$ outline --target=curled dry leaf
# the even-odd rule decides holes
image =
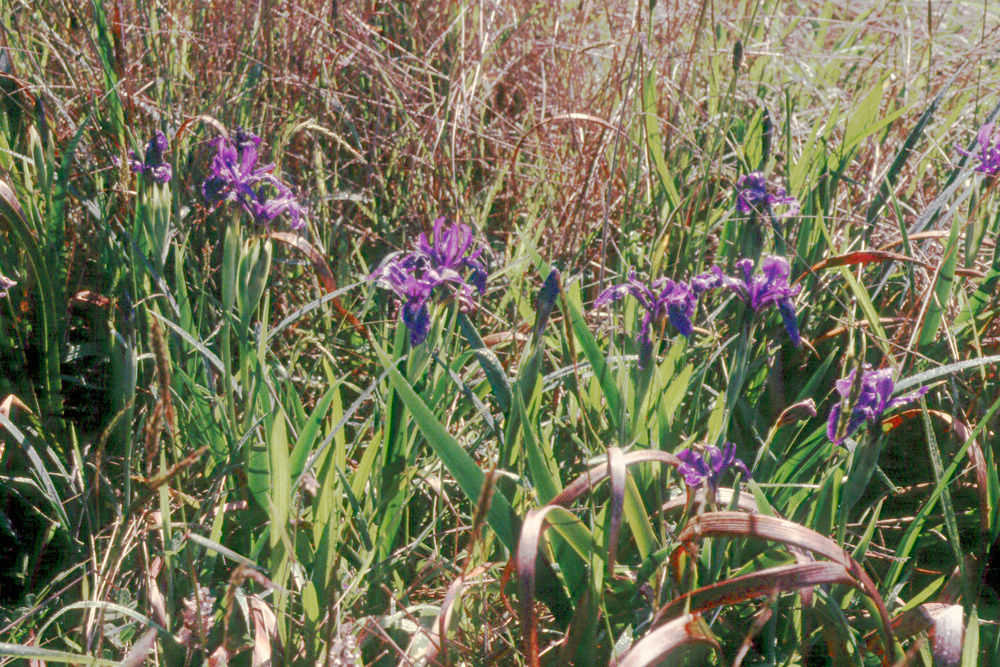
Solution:
[[[612,463],[600,463],[581,475],[554,497],[546,507],[568,507],[585,493],[591,490],[611,475],[613,468],[623,471],[633,464],[655,461],[676,467],[682,462],[671,453],[655,450],[640,450],[631,452],[620,457],[615,456]],[[516,555],[508,563],[501,578],[501,600],[511,613],[514,613],[503,592],[507,581],[513,572],[517,569],[519,580],[519,595],[521,595],[521,617],[524,621],[529,610],[524,610],[525,600],[521,585],[528,585],[521,577],[521,572],[528,572],[528,569],[522,570],[522,563]],[[548,561],[543,561],[540,571],[535,571],[535,560],[530,567],[530,589],[533,595],[537,582],[538,588],[560,586]],[[534,623],[534,607],[530,608],[532,632],[538,633]],[[522,528],[522,540],[527,528],[527,518]],[[537,552],[537,534],[535,538],[535,551]],[[525,633],[529,632],[528,626],[524,625]],[[542,526],[539,521],[536,531]],[[553,610],[557,618],[561,615]],[[527,633],[524,640],[529,641]],[[620,488],[624,489],[624,481]],[[526,560],[524,566],[528,568]],[[537,643],[537,633],[535,639]]]
[[[427,664],[436,664],[442,654],[446,654],[445,645],[447,638],[447,633],[455,603],[460,597],[462,591],[467,582],[483,574],[488,570],[488,566],[477,566],[467,573],[459,576],[450,585],[440,608],[437,618],[428,631],[429,641],[429,646],[424,658]]]
[[[20,204],[14,191],[6,181],[6,174],[0,173],[0,198],[18,215],[23,219],[25,217],[23,209]]]
[[[769,568],[735,577],[700,588],[674,599],[657,613],[654,626],[687,610],[697,614],[722,605],[734,604],[759,597],[797,589],[807,589],[819,585],[842,584],[861,589],[861,584],[842,564],[818,561],[810,563],[800,563]]]
[[[705,621],[697,614],[685,614],[663,625],[648,633],[629,650],[618,664],[618,667],[644,667],[661,664],[662,660],[685,646],[700,645],[706,650],[713,650],[721,657],[721,648]]]
[[[0,413],[9,420],[11,417],[11,409],[15,406],[31,414],[31,410],[14,394],[10,394],[0,402]],[[2,460],[5,449],[4,441],[0,439],[0,460]]]
[[[958,620],[958,642],[956,648],[960,659],[964,629],[962,625],[963,617],[961,605],[936,602],[922,604],[899,614],[892,619],[892,626],[897,637],[903,639],[915,636],[922,632],[930,632],[936,647],[940,641],[944,650],[955,640],[954,623],[956,615]],[[876,634],[872,633],[866,637],[866,644],[869,650],[875,653],[882,653]]]
[[[665,517],[672,517],[684,510],[688,503],[688,495],[684,494],[673,498],[663,504],[661,511]],[[759,509],[753,496],[749,493],[740,492],[736,507],[740,511],[755,514],[759,514]],[[727,507],[731,504],[734,494],[734,489],[720,486],[716,491],[716,502],[719,507]],[[693,502],[694,507],[704,506],[706,502],[706,492],[703,487],[694,491]],[[693,513],[698,513],[696,509]]]
[[[935,623],[931,632],[932,654],[935,666],[942,667],[958,667],[962,662],[962,654],[964,635],[964,615],[962,605],[949,605],[935,617]]]
[[[563,491],[553,498],[550,504],[567,507],[586,492],[592,489],[609,476],[610,472],[608,464],[602,463],[592,468],[565,487]],[[657,450],[637,450],[624,455],[621,461],[626,468],[638,463],[654,461],[667,464],[676,468],[682,463],[674,454]]]
[[[535,609],[535,597],[537,573],[537,565],[540,558],[541,537],[548,524],[548,515],[554,512],[572,521],[579,521],[559,505],[550,505],[530,510],[524,521],[515,557],[518,577],[518,614],[522,629],[525,654],[531,667],[540,667],[537,616]]]
[[[779,542],[819,554],[843,566],[859,583],[861,588],[876,605],[880,619],[883,645],[892,647],[894,643],[890,617],[877,587],[861,566],[833,540],[794,522],[764,515],[756,515],[739,512],[710,512],[695,517],[686,525],[679,538],[683,544],[671,556],[674,572],[682,571],[679,565],[684,556],[697,550],[696,542],[707,537],[748,537]]]
[[[617,553],[617,545],[621,527],[624,510],[624,501],[627,472],[624,455],[620,447],[613,446],[608,449],[608,467],[611,484],[611,510],[608,543],[608,575],[613,576]]]
[[[883,263],[889,261],[895,261],[914,264],[933,271],[934,266],[928,263],[896,252],[885,250],[864,250],[849,253],[825,259],[812,266],[807,274],[828,268],[851,265],[863,265],[873,263]],[[962,267],[955,272],[963,275],[980,278],[984,277],[983,273],[977,270]],[[798,279],[803,278],[805,274]]]
[[[252,667],[269,667],[272,663],[272,639],[277,640],[276,616],[267,604],[259,597],[255,595],[247,595],[247,601],[254,628],[254,644],[252,658]]]
[[[159,631],[155,628],[151,628],[144,633],[135,643],[128,652],[119,665],[119,667],[138,667],[146,662],[149,654],[155,646],[157,637]]]

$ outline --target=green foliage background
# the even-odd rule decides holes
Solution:
[[[997,473],[997,182],[958,153],[998,111],[998,11],[988,3],[720,3],[258,2],[0,1],[0,272],[19,281],[0,307],[0,662],[29,659],[65,663],[265,664],[651,664],[688,658],[691,664],[991,664],[998,654]],[[633,301],[594,310],[593,298],[630,271],[682,280],[745,257],[779,253],[791,263],[804,346],[793,348],[773,311],[751,318],[731,296],[703,300],[690,342],[663,326],[650,368],[637,370],[633,334],[641,317]],[[409,247],[441,214],[474,227],[491,272],[488,292],[474,313],[440,302],[428,342],[410,347],[394,299],[365,280],[389,253]],[[248,227],[233,207],[209,208],[201,194],[216,136],[239,125],[263,137],[263,154],[310,209],[302,239]],[[926,399],[888,415],[873,483],[851,498],[852,455],[825,437],[834,383],[862,362],[893,369],[900,392],[931,384]],[[752,469],[753,480],[701,501],[672,469],[682,448],[729,440]],[[799,213],[781,221],[751,221],[735,212],[734,184],[740,175],[760,169],[802,203]],[[168,134],[174,177],[166,188],[134,177],[126,161],[158,128]],[[548,326],[536,326],[535,292],[553,265],[562,271],[563,294]],[[726,509],[787,521],[749,528]],[[811,398],[815,417],[780,420],[782,412]],[[886,615],[916,624],[887,630]]]

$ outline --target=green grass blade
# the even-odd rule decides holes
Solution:
[[[67,652],[32,646],[25,646],[0,642],[0,656],[22,659],[27,661],[37,660],[49,663],[58,663],[65,664],[115,667],[120,662],[106,659],[79,655]]]
[[[942,256],[935,279],[933,292],[930,296],[925,312],[924,322],[919,334],[918,345],[922,348],[933,343],[945,313],[954,283],[955,272],[959,257],[959,249],[958,242],[961,235],[961,225],[953,223]]]
[[[607,362],[590,329],[589,325],[582,314],[582,300],[578,285],[574,284],[566,288],[565,293],[567,297],[566,302],[573,331],[576,335],[576,339],[590,364],[600,385],[607,404],[606,414],[613,427],[617,432],[621,416],[622,399],[615,381],[615,377],[608,366]]]
[[[371,345],[387,370],[390,382],[429,444],[472,503],[476,503],[486,480],[481,468],[446,429],[394,366],[384,350],[374,341]],[[513,550],[516,546],[515,528],[512,522],[512,509],[506,497],[495,492],[488,513],[488,521],[500,540],[508,549]]]

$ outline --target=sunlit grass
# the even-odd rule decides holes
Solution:
[[[615,3],[574,7],[553,3],[289,3],[97,2],[81,7],[47,1],[4,5],[0,66],[0,273],[16,280],[0,312],[0,658],[76,663],[253,664],[652,664],[684,654],[692,664],[985,665],[998,653],[996,411],[998,227],[995,177],[975,171],[976,132],[997,113],[996,8],[970,4]],[[439,217],[469,226],[489,277],[483,294],[450,276],[426,301],[427,335],[410,339],[412,292],[376,273],[392,253],[413,253]],[[636,294],[594,305],[609,286],[665,278],[692,286],[699,276],[738,275],[740,259],[787,258],[798,346],[787,313],[716,285],[693,301],[682,336],[667,304],[646,329]],[[281,214],[265,226],[243,190],[224,202],[202,194],[221,137],[241,128],[260,136],[260,161],[308,210],[301,233]],[[828,418],[840,396],[833,384],[864,364],[891,370],[897,397],[928,386],[925,396],[848,426],[862,384],[849,391],[831,443]],[[724,472],[706,489],[689,488],[675,467],[730,441],[753,479]],[[142,151],[156,129],[166,133],[173,176],[166,184],[131,173],[127,153]],[[735,192],[741,176],[760,170],[771,194],[783,187],[800,205],[740,212]],[[559,275],[561,294],[538,301],[549,275]]]

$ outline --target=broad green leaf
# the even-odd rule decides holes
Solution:
[[[615,376],[610,370],[593,334],[588,323],[582,315],[582,299],[578,284],[572,284],[565,289],[566,301],[573,330],[576,335],[576,340],[590,364],[600,385],[607,407],[606,413],[612,426],[617,432],[621,417],[621,396],[615,381]]]
[[[954,281],[955,272],[959,256],[959,248],[958,243],[962,230],[960,225],[953,222],[936,275],[933,293],[928,296],[929,302],[925,311],[925,315],[918,341],[919,347],[924,347],[933,343],[947,307]]]
[[[639,555],[644,561],[649,558],[657,543],[656,537],[641,494],[632,475],[628,475],[626,481],[626,491],[624,508],[626,520],[631,528]]]
[[[412,418],[431,447],[439,457],[447,470],[452,474],[459,486],[474,505],[478,501],[486,479],[480,467],[447,430],[399,372],[379,344],[373,341],[372,346],[388,373],[391,384],[411,414]],[[487,517],[489,523],[503,544],[510,550],[516,549],[516,538],[511,516],[513,511],[506,497],[499,493],[494,493]]]
[[[289,447],[284,410],[279,407],[274,415],[273,423],[267,445],[269,451],[270,465],[269,475],[270,519],[272,542],[272,549],[276,546],[280,536],[285,532],[290,513],[291,491],[291,473],[289,461]]]
[[[330,388],[316,404],[307,422],[301,429],[297,440],[289,459],[289,463],[292,474],[296,479],[301,474],[309,454],[313,451],[320,428],[333,401],[338,395],[340,391],[340,385]]]

